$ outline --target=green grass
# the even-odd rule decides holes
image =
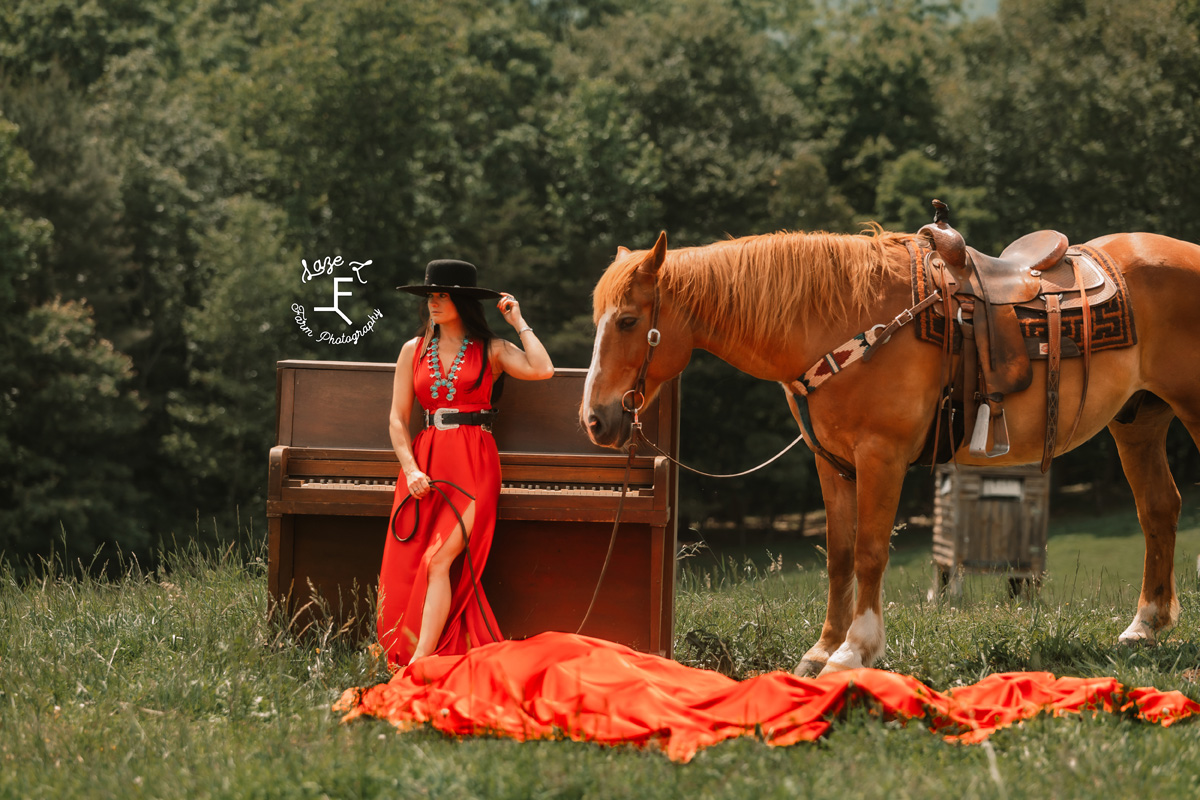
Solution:
[[[0,570],[0,797],[320,798],[417,797],[577,798],[910,797],[1135,797],[1149,786],[1172,797],[1200,795],[1200,720],[1164,729],[1117,716],[1038,719],[996,734],[987,746],[950,746],[915,724],[904,726],[852,710],[821,743],[774,749],[750,738],[709,748],[688,765],[675,765],[657,753],[566,742],[517,743],[485,738],[454,741],[427,730],[400,735],[376,720],[341,726],[328,707],[344,688],[383,679],[363,650],[330,628],[299,641],[268,618],[263,558],[230,550],[219,553],[178,552],[154,573],[127,563],[122,579],[111,581],[53,573],[39,582],[23,582]],[[1193,671],[1200,659],[1200,591],[1194,565],[1200,532],[1190,527],[1181,536],[1183,624],[1158,647],[1129,649],[1114,644],[1133,613],[1141,556],[1140,538],[1123,518],[1056,524],[1050,543],[1050,573],[1040,596],[1010,598],[1003,578],[972,575],[959,599],[926,600],[932,574],[919,536],[898,536],[887,586],[889,649],[880,667],[911,673],[939,690],[976,681],[990,672],[1037,668],[1072,675],[1113,675],[1127,685],[1151,685],[1200,697]],[[787,553],[749,561],[700,553],[685,563],[677,600],[677,659],[741,676],[768,669],[789,669],[816,637],[824,616],[825,579],[811,543],[799,542]]]

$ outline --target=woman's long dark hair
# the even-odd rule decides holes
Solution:
[[[482,343],[483,351],[482,367],[471,388],[479,387],[490,365],[488,355],[490,351],[490,342],[495,336],[488,323],[481,303],[479,299],[451,292],[449,296],[455,307],[463,323],[468,338]],[[429,312],[427,300],[421,303],[420,316],[423,324],[418,334],[426,340],[437,334],[437,325],[430,326]],[[497,379],[492,391],[492,402],[499,400],[504,374],[502,373]]]

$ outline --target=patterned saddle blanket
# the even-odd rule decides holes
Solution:
[[[1102,270],[1116,289],[1106,300],[1090,306],[1091,322],[1091,351],[1095,351],[1128,347],[1136,344],[1136,331],[1123,277],[1119,269],[1104,252],[1086,245],[1075,245],[1067,253],[1067,259],[1085,259],[1084,271]],[[1022,303],[1015,310],[1031,358],[1046,358],[1048,354],[1048,325],[1046,312]],[[929,246],[920,240],[914,240],[914,246],[910,248],[910,266],[914,303],[920,302],[938,288],[928,262]],[[1062,357],[1076,357],[1080,355],[1083,344],[1083,312],[1080,304],[1064,304],[1062,315]],[[947,325],[939,305],[935,304],[917,316],[916,325],[917,336],[921,340],[944,346]],[[961,335],[955,329],[953,345],[956,353],[961,346]]]

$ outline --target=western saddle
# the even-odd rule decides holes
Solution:
[[[1004,396],[1027,389],[1032,383],[1031,353],[1048,359],[1046,432],[1041,469],[1045,472],[1056,452],[1060,367],[1062,357],[1083,357],[1083,378],[1079,411],[1067,442],[1073,437],[1082,416],[1091,358],[1091,307],[1111,299],[1118,291],[1115,282],[1103,269],[1080,251],[1069,249],[1068,238],[1056,230],[1042,230],[1020,237],[994,258],[969,247],[949,222],[949,207],[934,199],[934,222],[919,229],[918,236],[927,239],[931,249],[925,256],[927,272],[940,287],[947,327],[943,409],[951,396],[961,398],[966,419],[975,418],[969,448],[972,456],[997,457],[1009,452],[1009,439],[1003,404]],[[1018,315],[1018,308],[1046,316],[1047,340],[1025,338]],[[950,359],[952,332],[949,320],[957,320],[961,331],[963,364],[957,381],[951,379]],[[1062,312],[1069,309],[1082,310],[1082,346],[1062,334]],[[991,449],[986,448],[990,433],[993,443]]]

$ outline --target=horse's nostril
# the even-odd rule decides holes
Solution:
[[[600,421],[597,415],[591,414],[588,418],[587,424],[589,429],[594,431],[599,429],[601,425]]]

